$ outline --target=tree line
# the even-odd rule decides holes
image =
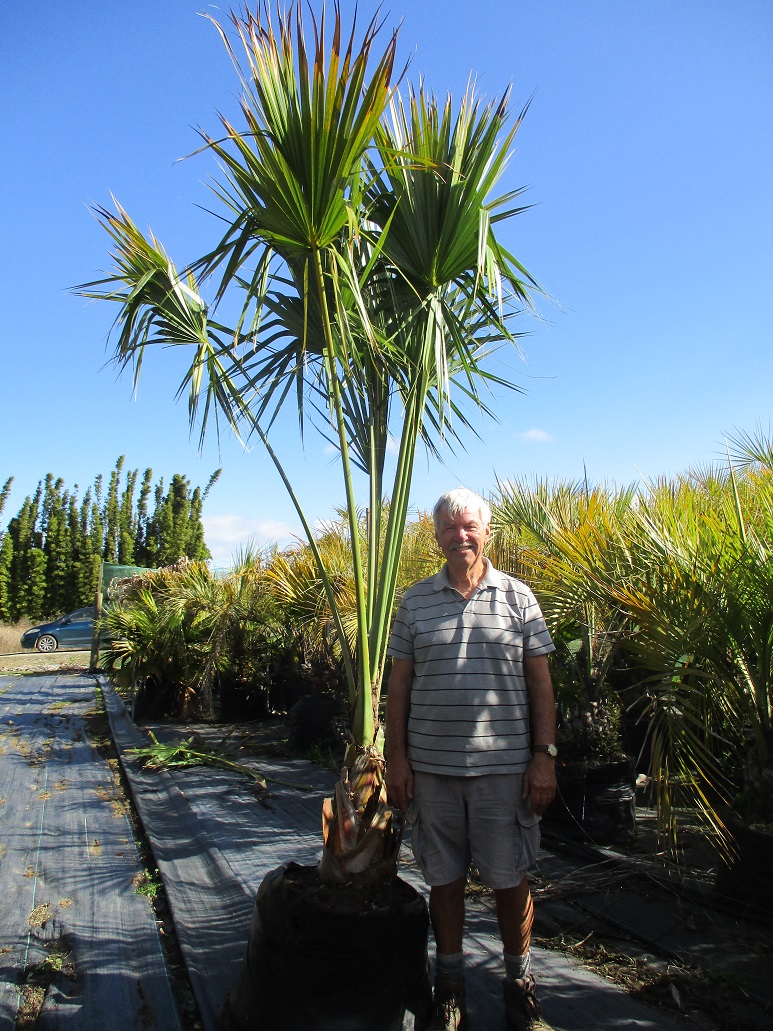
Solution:
[[[206,488],[192,487],[186,475],[174,474],[166,490],[163,478],[154,483],[152,468],[147,468],[140,479],[139,470],[124,470],[125,456],[119,457],[107,480],[100,473],[80,498],[78,484],[69,490],[62,479],[50,473],[39,483],[33,496],[26,497],[18,513],[10,520],[0,540],[0,621],[14,622],[23,617],[35,619],[55,615],[91,602],[95,596],[101,561],[153,568],[170,564],[183,556],[203,562],[211,556],[204,539],[202,517],[203,501],[221,473],[218,469],[210,478]],[[14,477],[9,477],[0,492],[0,514],[8,501]]]

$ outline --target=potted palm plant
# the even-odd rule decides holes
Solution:
[[[515,340],[510,319],[529,304],[530,275],[500,243],[494,227],[520,211],[513,194],[491,199],[519,121],[508,127],[508,97],[482,106],[471,89],[458,106],[438,103],[423,87],[402,99],[394,87],[395,33],[377,53],[378,23],[371,21],[358,41],[356,26],[346,36],[336,7],[329,35],[325,15],[313,23],[314,47],[307,49],[300,7],[273,22],[266,8],[231,16],[230,28],[245,57],[241,67],[226,27],[216,25],[241,77],[243,129],[223,118],[220,138],[203,134],[204,147],[220,162],[221,180],[215,189],[225,220],[225,233],[208,254],[179,272],[156,239],[142,235],[124,210],[96,212],[114,243],[115,272],[80,289],[86,295],[118,303],[116,363],[138,369],[147,344],[189,345],[194,357],[184,381],[192,420],[218,410],[240,436],[257,435],[274,462],[305,528],[338,639],[349,690],[354,741],[333,800],[325,804],[323,857],[316,880],[327,885],[393,881],[400,838],[397,816],[386,804],[377,714],[416,449],[423,440],[431,449],[466,425],[454,391],[486,410],[479,384],[494,379],[482,363],[494,345]],[[317,412],[339,455],[354,579],[354,642],[349,641],[336,593],[315,538],[268,433],[278,409],[290,397],[297,398],[300,419]],[[355,468],[367,476],[367,510],[363,533],[355,489]],[[397,435],[397,455],[391,492],[384,479],[390,431]],[[236,325],[223,324],[221,300],[241,294]]]
[[[727,464],[658,482],[642,493],[624,521],[595,529],[590,546],[577,560],[600,596],[613,602],[630,622],[626,645],[638,661],[650,756],[650,770],[656,794],[661,834],[678,856],[679,809],[687,809],[704,821],[708,840],[715,844],[720,862],[720,883],[723,893],[772,909],[769,880],[761,875],[759,859],[748,866],[738,854],[745,824],[765,830],[773,817],[773,549],[773,449],[763,436],[740,435],[732,444]],[[729,871],[742,871],[742,880],[731,888]]]
[[[773,894],[761,860],[773,822],[773,517],[773,449],[763,436],[739,435],[724,467],[690,473],[671,484],[660,484],[638,509],[632,530],[623,578],[615,574],[615,594],[639,626],[632,643],[643,664],[653,671],[649,679],[653,747],[659,773],[665,829],[675,838],[678,828],[669,801],[678,800],[702,814],[719,854],[718,889],[722,894],[773,913]],[[745,847],[754,849],[754,859],[745,858]]]

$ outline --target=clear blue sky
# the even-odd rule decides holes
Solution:
[[[443,490],[459,484],[490,491],[497,477],[539,476],[627,483],[706,464],[720,455],[725,433],[770,425],[773,260],[773,4],[768,0],[424,0],[384,4],[388,24],[401,22],[401,55],[412,58],[408,77],[459,97],[472,72],[485,96],[496,96],[512,83],[515,109],[534,94],[503,188],[529,185],[533,210],[515,220],[506,242],[555,300],[540,302],[542,319],[524,322],[526,362],[510,355],[508,368],[527,395],[505,394],[496,403],[501,422],[480,424],[483,440],[441,464],[419,457],[413,501],[426,509]],[[217,110],[234,111],[238,84],[214,27],[202,17],[200,0],[74,0],[66,4],[5,4],[0,15],[0,99],[4,140],[0,174],[0,369],[0,478],[16,477],[3,525],[48,470],[83,489],[125,453],[129,468],[153,468],[156,478],[182,471],[201,486],[220,464],[225,471],[206,504],[207,538],[218,564],[228,563],[229,546],[286,538],[299,525],[277,475],[259,446],[246,455],[230,437],[208,440],[201,456],[188,430],[186,405],[174,400],[181,369],[168,354],[149,353],[136,400],[128,376],[118,380],[105,341],[115,312],[67,292],[108,268],[108,240],[89,213],[90,203],[109,204],[111,191],[141,227],[150,226],[180,265],[204,252],[215,239],[215,221],[197,206],[211,202],[205,181],[214,168],[207,155],[176,162],[197,147],[196,125],[215,131]],[[294,420],[288,419],[274,439],[312,519],[329,518],[344,497],[337,470],[322,441],[310,436],[301,452]],[[363,16],[376,9],[371,0],[360,0]]]

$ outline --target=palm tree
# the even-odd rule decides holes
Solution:
[[[300,7],[273,23],[267,8],[230,19],[245,58],[242,68],[224,28],[215,23],[241,77],[243,130],[223,118],[220,139],[203,134],[204,147],[219,160],[222,176],[214,191],[224,211],[226,231],[212,250],[180,273],[153,236],[144,237],[121,207],[96,213],[114,242],[115,273],[80,290],[119,305],[115,362],[139,371],[147,344],[188,345],[194,356],[180,389],[189,391],[189,414],[205,431],[211,412],[222,414],[237,433],[255,433],[262,439],[296,507],[318,569],[348,679],[354,740],[379,772],[371,778],[384,802],[376,717],[416,450],[421,439],[433,450],[468,425],[456,396],[487,410],[480,385],[503,382],[485,370],[484,359],[499,343],[516,341],[510,321],[528,302],[533,280],[499,242],[494,226],[519,212],[512,195],[491,199],[520,120],[507,129],[508,98],[483,106],[470,89],[456,111],[450,98],[441,106],[423,88],[403,102],[393,85],[396,33],[377,54],[378,23],[371,21],[357,45],[355,25],[346,39],[336,7],[327,51],[325,14],[313,21],[314,49],[307,50]],[[351,642],[323,556],[268,435],[276,414],[289,397],[295,397],[301,422],[317,419],[338,448],[343,478],[356,618]],[[399,422],[398,453],[388,508],[383,507],[388,434]],[[355,494],[354,467],[368,475],[368,499],[364,535]],[[235,327],[218,321],[221,300],[241,294]],[[211,285],[211,305],[202,297]]]

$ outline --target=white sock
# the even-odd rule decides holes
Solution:
[[[523,955],[515,955],[504,952],[503,955],[507,981],[523,980],[529,977],[531,973],[531,952],[529,948]]]
[[[461,981],[464,977],[464,954],[463,951],[453,954],[436,953],[436,976],[447,981]]]

